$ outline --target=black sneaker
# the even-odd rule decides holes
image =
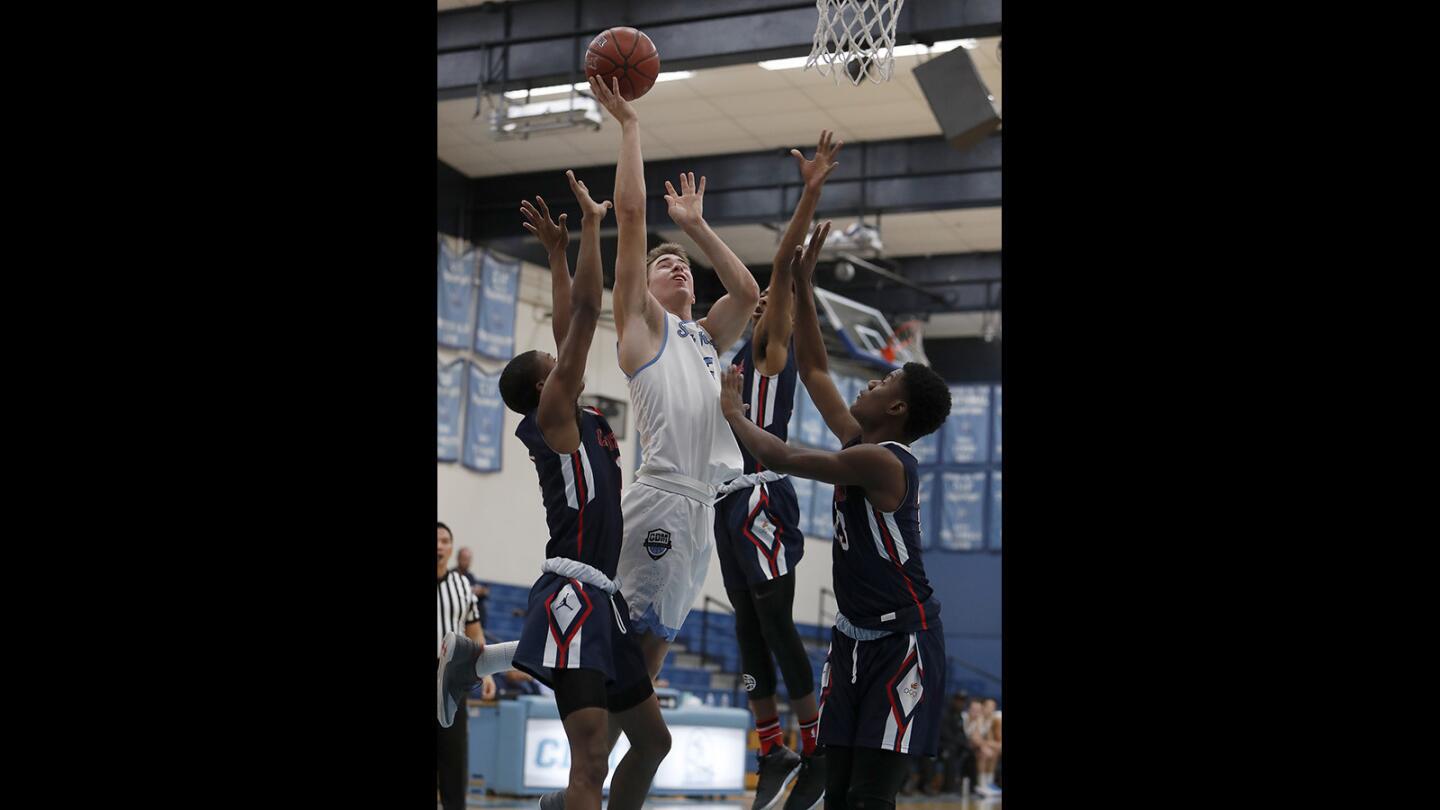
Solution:
[[[822,751],[817,749],[814,755],[802,758],[801,769],[794,786],[784,806],[784,810],[815,810],[823,803],[826,783],[826,760]]]
[[[565,802],[565,792],[564,789],[545,794],[540,797],[538,804],[540,810],[564,810]]]
[[[758,756],[758,779],[755,799],[750,810],[771,810],[777,804],[787,788],[796,777],[801,767],[802,757],[783,745],[777,745],[768,756]]]

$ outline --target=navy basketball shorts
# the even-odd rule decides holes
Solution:
[[[936,756],[945,695],[946,663],[943,633],[937,628],[909,633],[897,633],[872,641],[857,641],[832,628],[830,649],[822,672],[819,711],[818,744],[878,749],[927,756]]]
[[[728,590],[750,590],[752,586],[791,573],[804,553],[804,537],[798,528],[799,506],[793,486],[788,478],[737,490],[727,495],[716,504],[715,525],[716,550],[720,561],[724,587]]]
[[[648,697],[650,680],[637,637],[628,628],[628,608],[619,592],[612,597],[603,590],[578,580],[546,572],[532,587],[525,619],[512,665],[552,688],[554,671],[565,669],[588,669],[600,671],[605,677],[611,711],[622,711],[632,706],[615,704],[616,697],[626,701],[627,696]]]

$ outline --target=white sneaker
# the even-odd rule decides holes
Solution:
[[[987,784],[982,784],[977,788],[975,792],[982,797],[992,797],[1001,795],[1001,790],[993,785]]]

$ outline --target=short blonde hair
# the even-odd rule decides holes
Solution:
[[[688,267],[691,263],[684,247],[676,243],[671,243],[667,242],[656,246],[647,253],[646,260],[646,265],[647,271],[658,258],[664,255],[676,255],[685,262]]]

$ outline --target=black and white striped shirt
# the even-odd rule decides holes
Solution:
[[[457,568],[446,572],[445,578],[437,580],[437,659],[445,633],[452,630],[464,635],[466,625],[479,621],[476,612],[478,601],[472,590],[469,580]]]

